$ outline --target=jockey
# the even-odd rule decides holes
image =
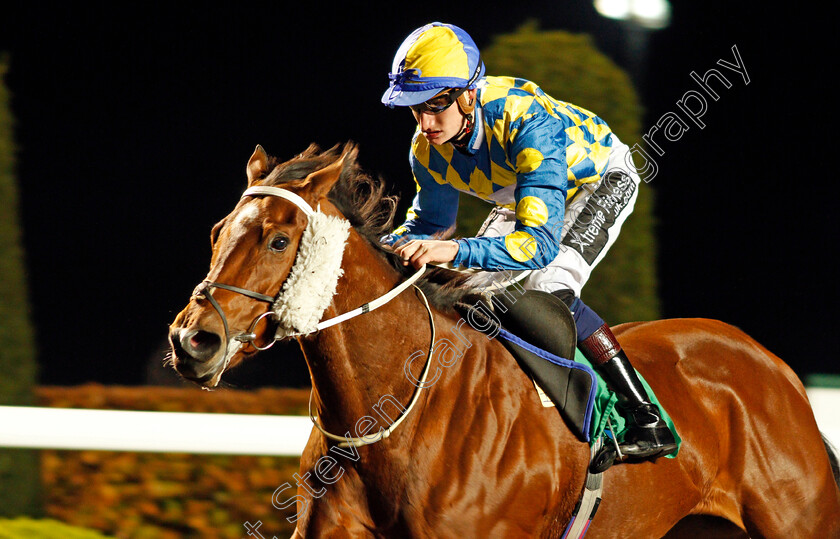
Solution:
[[[409,106],[417,123],[410,151],[410,163],[418,191],[404,223],[382,240],[409,264],[442,263],[488,270],[533,270],[523,284],[524,288],[548,291],[563,300],[573,313],[578,331],[578,346],[619,397],[619,406],[631,425],[619,450],[629,460],[653,459],[675,450],[675,440],[608,325],[579,298],[583,285],[615,240],[625,219],[632,212],[640,181],[626,145],[620,142],[604,121],[585,109],[554,99],[529,80],[487,76],[477,46],[463,29],[436,21],[412,32],[399,47],[393,62],[390,85],[381,98],[385,106]],[[476,237],[445,241],[432,239],[455,226],[460,191],[496,204]]]

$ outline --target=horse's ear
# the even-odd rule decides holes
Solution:
[[[344,150],[340,158],[328,166],[309,175],[303,183],[309,187],[315,201],[317,201],[326,196],[332,187],[340,177],[345,165],[353,162],[357,154],[356,148],[348,145]]]
[[[253,185],[267,173],[268,169],[268,155],[262,147],[261,145],[257,145],[255,150],[248,162],[246,168],[248,183],[249,187]]]

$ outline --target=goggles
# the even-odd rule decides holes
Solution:
[[[420,104],[409,106],[413,111],[419,113],[430,113],[436,115],[441,113],[450,107],[468,88],[461,88],[459,89],[454,89],[438,95]]]

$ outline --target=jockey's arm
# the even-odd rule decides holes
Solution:
[[[515,190],[515,206],[516,222],[514,231],[504,236],[458,239],[459,249],[453,261],[453,265],[490,270],[508,269],[513,270],[538,269],[547,266],[558,254],[564,215],[567,186],[567,170],[565,150],[566,135],[556,124],[543,116],[523,123],[510,144],[509,161],[516,165],[517,183]]]
[[[382,243],[391,246],[398,242],[403,243],[407,241],[428,239],[446,232],[455,225],[458,210],[459,192],[447,184],[442,185],[435,182],[428,173],[413,166],[417,192],[407,213],[405,222],[391,233],[380,239]]]

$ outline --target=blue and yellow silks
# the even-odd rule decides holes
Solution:
[[[465,153],[458,152],[451,144],[431,145],[417,129],[409,155],[417,191],[405,222],[387,240],[392,243],[401,237],[409,239],[424,239],[451,228],[456,221],[459,192],[465,192],[516,212],[516,229],[506,236],[459,239],[459,251],[453,263],[465,267],[520,270],[544,267],[557,255],[566,201],[582,184],[598,181],[606,170],[612,143],[612,133],[605,122],[587,110],[554,99],[530,81],[508,77],[484,77],[478,85],[477,126]]]

